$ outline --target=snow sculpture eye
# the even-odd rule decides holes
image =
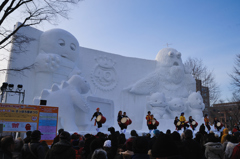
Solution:
[[[58,42],[60,46],[65,46],[65,41],[63,39],[59,39]]]
[[[171,58],[172,56],[173,58],[174,54],[173,52],[169,52],[168,54]]]
[[[75,51],[76,49],[76,48],[75,44],[71,43],[70,46],[71,50]]]
[[[177,58],[181,58],[181,53],[179,51],[177,54]]]

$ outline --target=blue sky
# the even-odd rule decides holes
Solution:
[[[211,70],[213,70],[221,90],[221,99],[225,99],[231,97],[230,82],[231,80],[227,73],[231,73],[233,67],[235,55],[240,53],[240,0],[203,0],[199,1],[189,0],[85,0],[73,7],[69,15],[70,20],[59,19],[59,25],[55,26],[44,23],[36,28],[45,31],[54,28],[61,28],[70,32],[78,39],[80,46],[108,52],[125,56],[154,60],[159,50],[166,47],[166,43],[170,43],[170,47],[174,48],[181,52],[183,61],[189,57],[202,59],[204,64]]]

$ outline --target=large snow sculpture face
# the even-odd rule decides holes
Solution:
[[[196,109],[202,109],[202,111],[205,107],[204,102],[203,104],[203,99],[199,91],[197,92],[192,92],[189,96],[187,101],[190,105],[191,108]]]
[[[169,74],[167,78],[170,82],[172,82],[176,84],[178,84],[183,81],[184,75],[184,66],[182,62],[181,55],[181,53],[174,49],[170,48],[165,48],[161,50],[160,50],[156,57],[157,62],[157,68],[164,68]]]
[[[152,95],[148,97],[148,102],[150,106],[155,107],[161,108],[165,108],[167,105],[166,99],[164,93],[155,92],[157,93],[153,93]]]
[[[155,59],[156,60],[158,61],[158,66],[167,67],[178,66],[183,67],[183,65],[181,57],[181,53],[176,50],[172,48],[165,48],[161,50],[160,50],[157,55]]]
[[[43,33],[40,38],[39,49],[39,51],[43,51],[46,53],[55,53],[59,55],[64,58],[66,58],[72,61],[75,61],[77,56],[79,52],[79,44],[77,40],[73,35],[66,31],[61,29],[53,29]]]
[[[169,104],[169,108],[172,112],[173,111],[181,112],[185,110],[185,106],[183,100],[179,98],[176,98],[172,99],[170,102],[169,100],[168,106]]]

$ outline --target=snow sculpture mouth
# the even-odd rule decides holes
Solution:
[[[175,63],[174,61],[173,66],[178,66],[179,65],[176,61]]]

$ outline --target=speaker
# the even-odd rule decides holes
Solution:
[[[40,105],[46,105],[47,104],[47,100],[40,100]]]

